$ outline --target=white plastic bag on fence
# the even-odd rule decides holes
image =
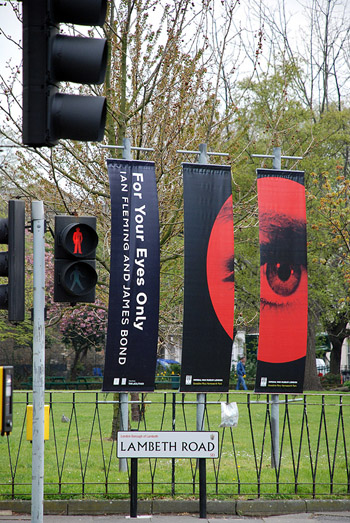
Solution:
[[[230,403],[222,402],[221,403],[221,422],[220,427],[236,427],[238,424],[239,413],[237,403],[235,402]]]

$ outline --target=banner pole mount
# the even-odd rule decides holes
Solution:
[[[177,150],[176,152],[179,154],[194,154],[198,155],[198,160],[197,158],[198,163],[202,164],[206,164],[210,163],[209,160],[209,156],[221,156],[228,157],[229,155],[228,153],[216,152],[211,152],[207,151],[207,145],[208,144],[204,143],[199,145],[199,150]]]
[[[279,147],[274,147],[273,150],[273,155],[255,154],[250,155],[255,158],[267,158],[267,159],[271,158],[273,161],[273,169],[281,170],[281,160],[284,159],[289,160],[287,159],[294,160],[303,160],[303,157],[299,156],[289,156],[281,155],[281,148]]]
[[[98,147],[109,149],[117,149],[122,150],[123,159],[132,160],[131,151],[133,151],[154,152],[154,148],[139,147],[135,146],[131,146],[131,143],[130,138],[123,138],[123,145],[101,145]]]

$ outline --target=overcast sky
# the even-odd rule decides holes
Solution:
[[[22,38],[22,27],[13,12],[10,2],[5,2],[0,0],[0,70],[2,74],[4,74],[5,64],[12,58],[14,64],[18,64],[21,59],[21,53],[18,47],[5,38],[2,31],[10,35],[16,42]]]
[[[19,42],[22,38],[22,25],[18,20],[13,11],[13,5],[21,8],[22,2],[0,0],[0,73],[4,78],[9,78],[9,72],[6,68],[6,64],[11,61],[12,65],[20,65],[22,58],[21,50],[16,44],[5,38],[4,33],[9,36],[15,41]],[[310,5],[311,0],[285,0],[285,7],[289,24],[289,35],[293,44],[298,45],[302,41],[300,27],[307,28],[307,10],[304,5]],[[235,13],[235,27],[239,28],[249,24],[253,20],[249,6],[259,6],[260,0],[249,0],[251,2],[241,1],[240,5]],[[350,16],[350,1],[340,0],[341,1],[333,0],[335,6],[338,6],[338,17],[341,18],[340,23],[346,24]],[[271,17],[277,16],[279,7],[283,5],[281,0],[263,0],[261,3],[265,12],[269,12]],[[215,4],[216,12],[220,12],[221,0],[215,0]],[[256,17],[253,25],[258,27],[259,22]],[[344,5],[347,12],[343,13]],[[17,96],[21,96],[20,92]]]
[[[21,62],[21,53],[17,46],[4,37],[4,33],[11,36],[14,40],[18,41],[22,39],[22,27],[15,15],[14,16],[12,5],[21,6],[21,2],[0,0],[0,74],[5,74],[6,64],[10,59],[15,66]],[[295,16],[302,11],[299,0],[286,0],[287,10]],[[264,5],[268,8],[278,5],[279,0],[265,0]],[[241,16],[244,16],[244,9],[240,9]],[[220,4],[220,0],[216,1]],[[300,16],[298,19],[300,24]]]

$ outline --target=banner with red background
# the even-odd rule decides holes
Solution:
[[[257,369],[255,391],[276,393],[283,392],[302,392],[307,344],[307,321],[308,299],[307,288],[306,215],[304,171],[284,171],[264,169],[257,169],[257,175],[259,216],[260,268],[260,321]]]
[[[234,247],[231,172],[230,167],[224,166],[193,164],[183,164],[184,200],[185,265],[183,337],[182,362],[180,388],[181,392],[228,392],[232,347],[234,312]]]

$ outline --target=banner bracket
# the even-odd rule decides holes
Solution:
[[[131,151],[153,152],[154,152],[154,148],[139,147],[135,146],[131,146],[131,143],[129,138],[124,138],[123,141],[123,145],[101,145],[98,147],[109,149],[118,149],[123,151],[123,159],[127,159],[130,160],[132,159],[131,155]]]
[[[287,156],[281,155],[281,148],[279,147],[274,147],[273,150],[273,155],[255,154],[250,155],[255,158],[265,158],[269,159],[269,158],[273,159],[273,169],[281,169],[281,160],[284,159],[289,160],[287,159],[294,160],[303,160],[303,157],[299,156]]]
[[[203,164],[207,164],[209,163],[208,156],[221,156],[228,157],[229,155],[228,153],[216,152],[208,152],[207,149],[207,145],[208,144],[204,143],[199,145],[199,149],[198,151],[192,150],[177,150],[176,152],[179,154],[194,154],[198,155],[198,163]]]

